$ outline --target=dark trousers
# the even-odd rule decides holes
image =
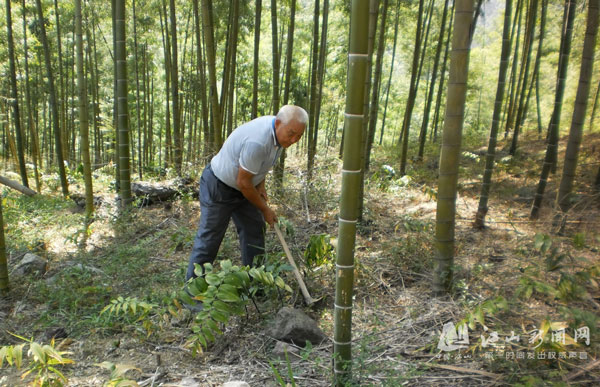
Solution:
[[[262,213],[244,197],[242,193],[220,181],[214,174],[209,163],[202,173],[200,184],[199,196],[201,208],[201,215],[197,232],[190,257],[186,277],[186,281],[197,276],[195,272],[195,264],[212,263],[216,257],[231,217],[236,226],[239,237],[243,265],[252,265],[254,256],[264,253],[264,238],[265,222]]]

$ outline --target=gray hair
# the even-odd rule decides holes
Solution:
[[[276,117],[281,123],[285,125],[289,123],[292,119],[306,126],[308,122],[308,115],[306,111],[301,107],[293,105],[284,105],[279,111]]]

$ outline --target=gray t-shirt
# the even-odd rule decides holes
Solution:
[[[236,128],[228,137],[220,150],[211,161],[211,165],[213,172],[217,178],[229,186],[239,190],[237,183],[237,176],[240,167],[254,175],[252,181],[255,186],[263,180],[281,153],[282,147],[278,144],[275,133],[275,116],[264,116],[255,119]]]

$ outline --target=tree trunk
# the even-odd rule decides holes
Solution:
[[[540,24],[540,32],[538,42],[538,50],[536,54],[536,58],[533,72],[531,76],[531,81],[523,109],[523,111],[517,123],[519,129],[523,127],[527,115],[529,103],[535,85],[536,91],[537,117],[538,129],[538,133],[541,133],[541,118],[539,96],[539,67],[541,60],[541,53],[545,29],[545,25],[547,10],[547,0],[542,0],[542,12]]]
[[[161,31],[163,34],[163,46],[165,69],[165,110],[166,108],[165,117],[165,148],[164,164],[166,168],[172,161],[171,115],[170,93],[171,87],[171,78],[172,74],[171,67],[171,54],[169,32],[165,3],[163,0],[162,5],[162,13],[159,9],[159,17],[161,24]],[[163,14],[164,16],[164,28],[163,25]]]
[[[594,98],[594,102],[592,108],[589,124],[589,132],[592,132],[594,127],[594,119],[596,114],[598,102],[598,98],[600,94],[600,81],[597,86]]]
[[[312,145],[313,147],[311,154],[315,155],[317,150],[320,118],[322,103],[323,86],[327,54],[327,33],[329,9],[329,0],[324,0],[323,7],[323,14],[322,18],[318,65],[317,80],[317,90],[316,99],[317,97],[316,106],[314,128]]]
[[[9,291],[9,283],[8,270],[6,250],[6,246],[4,232],[4,227],[2,209],[2,202],[0,199],[0,297],[7,296]]]
[[[506,138],[511,128],[512,114],[516,90],[515,89],[515,84],[517,77],[517,68],[518,60],[520,35],[522,15],[522,5],[525,0],[518,0],[517,2],[516,13],[511,33],[511,45],[516,35],[516,39],[510,78],[510,86],[509,97],[506,103],[507,105],[505,109],[503,120],[505,127],[504,137]],[[517,31],[515,35],[515,27]]]
[[[41,0],[36,0],[36,5],[40,30],[40,35],[44,52],[45,65],[48,79],[48,83],[50,98],[50,103],[52,111],[52,117],[54,130],[55,146],[56,152],[62,191],[64,197],[67,197],[69,193],[65,170],[61,135],[61,131],[59,123],[59,112],[58,105],[54,83],[54,75],[51,63],[51,55],[44,22],[43,9],[42,10]]]
[[[80,146],[83,160],[83,171],[85,187],[85,208],[86,220],[88,223],[94,210],[93,197],[93,187],[92,182],[89,140],[89,125],[87,89],[86,77],[84,73],[83,43],[82,34],[82,23],[81,0],[75,0],[75,15],[76,49],[77,53],[76,58],[78,91],[80,134],[81,138],[81,142]]]
[[[383,113],[381,130],[380,134],[379,145],[382,145],[386,119],[387,109],[390,91],[395,59],[396,50],[397,42],[399,21],[400,9],[400,0],[398,0],[395,7],[396,11],[396,16],[394,30],[394,39],[392,55],[390,67],[390,73],[386,89],[386,96],[384,108],[384,113]]]
[[[419,140],[418,160],[423,160],[425,142],[427,134],[427,129],[429,122],[430,109],[432,103],[439,61],[443,44],[443,40],[447,17],[449,0],[445,0],[438,40],[434,61],[434,65],[432,73],[432,77],[425,107]]]
[[[255,20],[254,31],[254,55],[253,78],[252,110],[251,116],[252,120],[258,116],[257,108],[258,104],[258,81],[259,59],[260,28],[261,20],[262,0],[256,0]],[[291,0],[294,2],[296,0]]]
[[[115,0],[115,21],[116,45],[115,58],[117,70],[118,121],[117,123],[119,139],[119,169],[121,206],[125,208],[130,206],[132,202],[130,176],[130,156],[128,106],[127,64],[126,43],[126,35],[125,0]]]
[[[33,161],[35,182],[37,191],[40,192],[41,186],[39,172],[38,168],[42,166],[41,161],[38,133],[34,126],[33,117],[33,110],[31,101],[30,82],[29,63],[28,58],[27,27],[27,23],[26,19],[27,11],[25,3],[25,0],[22,0],[22,12],[23,42],[24,56],[25,78],[25,99],[26,103],[28,120],[27,121],[28,131],[30,135],[31,143],[31,152]]]
[[[279,89],[280,56],[278,50],[278,41],[277,18],[277,0],[271,0],[271,14],[272,36],[272,53],[273,71],[272,75],[273,77],[272,88],[273,92],[272,97],[272,110],[273,114],[277,114],[279,107],[280,102]]]
[[[3,176],[0,176],[0,183],[18,191],[24,194],[29,196],[33,196],[36,195],[36,192],[29,188],[22,185],[15,181],[9,179]]]
[[[445,47],[445,51],[444,58],[442,63],[442,67],[439,86],[438,88],[436,100],[436,107],[433,122],[433,141],[436,142],[437,140],[437,136],[440,112],[442,104],[442,98],[444,87],[445,80],[446,76],[445,76],[447,65],[447,61],[449,54],[449,50],[453,28],[454,13],[455,7],[455,3],[453,0],[452,4],[452,8],[450,14],[450,20],[446,42]]]
[[[367,1],[353,0],[351,4],[351,10],[347,88],[344,131],[345,135],[339,222],[338,241],[336,264],[336,293],[334,307],[334,375],[336,386],[346,385],[351,379],[351,368],[352,356],[351,352],[352,336],[351,324],[354,271],[354,250],[356,234],[356,226],[358,215],[357,194],[360,184],[360,158],[362,138],[362,122],[364,113],[364,85],[367,67],[369,10]]]
[[[69,161],[68,133],[66,121],[66,111],[67,97],[65,91],[65,81],[63,71],[64,68],[62,54],[62,43],[60,23],[58,3],[58,0],[54,0],[54,10],[56,27],[57,41],[58,63],[59,90],[57,95],[60,102],[60,117],[59,115],[61,134],[61,142],[63,149],[62,153],[65,161]]]
[[[470,33],[473,20],[473,0],[456,0],[455,27],[452,40],[452,52],[450,64],[447,101],[439,166],[439,172],[438,195],[436,217],[436,252],[433,285],[434,294],[446,294],[450,291],[452,283],[452,269],[454,257],[454,245],[456,201],[461,142],[467,86],[470,44]]]
[[[195,31],[197,43],[197,61],[196,68],[198,72],[198,77],[200,84],[200,90],[199,90],[201,101],[201,105],[204,141],[203,154],[202,152],[203,159],[208,157],[210,153],[210,144],[208,132],[209,132],[208,107],[208,103],[206,93],[206,84],[204,66],[203,52],[204,46],[201,35],[201,28],[200,30],[201,23],[198,5],[198,0],[193,0],[193,9],[195,21]]]
[[[538,130],[538,134],[541,134],[542,129],[541,120],[540,102],[539,95],[539,69],[541,62],[541,58],[543,43],[545,32],[546,19],[547,11],[548,0],[542,0],[542,11],[540,25],[540,30],[538,42],[538,46],[534,68],[532,77],[535,81],[536,97],[536,110],[537,116]],[[529,95],[528,98],[529,101]]]
[[[293,55],[293,47],[295,24],[296,0],[291,0],[290,11],[290,24],[288,29],[286,55],[286,67],[285,74],[284,95],[283,104],[286,105],[289,103],[289,99],[291,79]],[[283,179],[285,167],[286,149],[283,149],[280,158],[273,171],[275,184],[278,189],[283,188]]]
[[[137,27],[136,5],[136,0],[132,0],[132,7],[134,48],[134,65],[136,88],[136,110],[137,120],[136,124],[138,137],[138,176],[141,181],[143,177],[142,175],[143,151],[141,141],[141,134],[142,130],[141,121],[141,112],[140,103],[144,104],[140,99],[139,63],[138,54]]]
[[[510,31],[512,11],[512,0],[506,0],[502,41],[502,47],[497,88],[488,147],[486,157],[486,162],[478,208],[475,219],[474,228],[485,228],[485,218],[488,211],[488,202],[495,159],[496,145],[502,107],[506,82],[506,76],[510,54]]]
[[[565,0],[565,23],[561,40],[561,46],[557,79],[556,93],[553,112],[550,121],[548,142],[540,178],[534,199],[530,216],[533,220],[538,218],[549,174],[556,159],[558,143],[560,118],[565,85],[566,80],[571,44],[571,40],[575,10],[575,0]]]
[[[314,126],[316,113],[317,91],[318,58],[319,36],[319,24],[320,0],[315,0],[313,19],[313,32],[312,51],[311,56],[312,60],[311,64],[310,87],[309,118],[308,133],[306,134],[308,151],[307,154],[307,180],[310,181],[312,177],[312,171],[314,163],[314,158],[312,142],[313,141],[315,128]]]
[[[202,8],[203,28],[204,38],[206,46],[206,57],[208,66],[209,78],[209,83],[212,114],[212,125],[211,130],[214,141],[212,147],[215,151],[219,149],[223,142],[221,134],[222,125],[221,116],[221,108],[220,108],[217,88],[215,54],[215,48],[212,15],[212,0],[202,0]]]
[[[24,186],[29,187],[24,152],[24,143],[23,134],[21,126],[21,116],[19,108],[18,87],[17,85],[13,35],[12,30],[11,0],[6,0],[6,8],[7,36],[8,44],[9,66],[9,76],[11,88],[11,102],[13,109],[13,118],[16,135],[16,144],[17,148],[18,164],[22,182]]]
[[[178,62],[177,28],[177,22],[175,4],[175,0],[170,0],[169,10],[170,14],[171,40],[172,38],[171,49],[171,81],[173,120],[174,153],[174,162],[176,171],[179,177],[181,175],[182,161],[182,155],[183,137],[180,124],[179,87]]]
[[[526,90],[528,90],[529,68],[531,61],[531,56],[534,38],[535,24],[537,17],[538,0],[531,0],[528,8],[528,12],[526,24],[526,33],[523,44],[523,57],[521,70],[522,74],[522,84],[521,89],[515,122],[513,137],[509,153],[510,155],[514,155],[517,149],[518,137],[520,130],[526,114]]]
[[[424,0],[419,0],[418,16],[415,39],[415,43],[413,53],[413,57],[411,69],[411,75],[409,93],[407,103],[404,114],[401,136],[398,143],[401,147],[401,164],[400,175],[403,176],[405,175],[408,135],[409,126],[417,92],[416,83],[417,85],[417,75],[419,63],[421,45],[422,21],[422,15]]]
[[[381,76],[383,61],[383,56],[385,45],[385,36],[388,6],[388,0],[384,0],[383,3],[382,16],[380,25],[378,46],[374,77],[374,85],[372,95],[369,117],[369,125],[367,141],[365,154],[364,171],[368,173],[370,166],[370,162],[371,150],[375,136],[379,103],[379,95],[381,80]]]
[[[379,0],[370,0],[369,23],[369,34],[368,39],[367,76],[365,80],[364,104],[363,129],[360,158],[361,171],[359,180],[361,184],[359,188],[358,201],[358,221],[361,222],[363,218],[362,218],[364,202],[364,180],[365,168],[364,170],[368,134],[369,112],[369,108],[372,79],[373,57],[376,31],[379,8]]]
[[[232,40],[230,56],[230,76],[228,88],[228,98],[229,96],[228,106],[227,135],[231,134],[233,127],[234,100],[236,80],[237,47],[238,43],[239,19],[239,6],[240,8],[239,0],[233,0],[234,5],[233,8],[232,35]]]
[[[561,178],[557,201],[562,212],[564,213],[568,211],[570,207],[573,186],[582,136],[591,81],[593,70],[594,50],[598,27],[598,9],[600,0],[588,0],[588,7],[587,24],[582,55],[579,81],[567,147],[565,156],[562,179]]]

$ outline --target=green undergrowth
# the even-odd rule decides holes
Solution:
[[[461,303],[464,313],[463,319],[455,322],[457,328],[465,324],[470,339],[464,350],[437,353],[446,360],[451,362],[459,356],[469,355],[481,359],[489,371],[503,375],[505,381],[517,385],[530,386],[541,385],[542,381],[561,383],[565,376],[597,356],[600,338],[600,318],[594,306],[599,291],[600,269],[597,262],[572,253],[570,243],[562,244],[559,238],[539,233],[530,241],[525,240],[515,250],[521,257],[521,264],[510,273],[503,272],[504,282],[495,283],[495,292],[482,299],[483,293],[474,290],[482,279],[494,274],[495,268],[493,264],[475,265],[469,276],[455,282],[454,298]],[[432,342],[430,348],[433,353],[437,352],[436,343]],[[461,268],[457,268],[460,277]]]

